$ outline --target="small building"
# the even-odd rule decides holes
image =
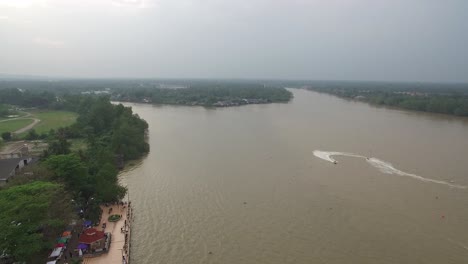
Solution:
[[[0,185],[4,185],[24,167],[31,163],[32,159],[31,157],[17,157],[19,158],[0,159]]]
[[[90,229],[86,229],[80,236],[79,239],[79,243],[89,245],[88,249],[92,251],[90,252],[98,252],[104,250],[105,248],[106,237],[104,232],[103,231],[99,231],[94,228],[88,228]]]

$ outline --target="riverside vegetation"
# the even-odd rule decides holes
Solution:
[[[45,107],[51,109],[62,109],[62,103],[55,97],[73,94],[104,94],[111,95],[112,100],[118,101],[139,102],[158,104],[197,105],[209,107],[224,106],[234,106],[248,104],[287,102],[292,98],[292,93],[281,86],[259,81],[222,80],[154,80],[150,79],[136,80],[127,79],[123,80],[115,80],[103,79],[101,80],[59,80],[52,82],[41,80],[30,81],[13,80],[0,82],[0,103],[8,103],[30,107]],[[22,93],[27,90],[27,94]]]
[[[306,84],[304,87],[309,90],[335,95],[339,97],[350,99],[355,99],[375,105],[395,107],[410,110],[445,114],[459,116],[468,116],[468,85],[464,84],[430,84],[408,83],[388,83],[366,82],[344,82],[340,83],[336,82],[323,82],[319,83]]]
[[[259,84],[226,83],[224,84],[215,84],[193,85],[189,88],[170,89],[164,88],[151,88],[119,89],[113,93],[113,99],[118,101],[143,102],[157,104],[196,105],[211,107],[235,106],[249,104],[254,104],[280,102],[288,102],[292,97],[292,93],[283,88],[273,87],[269,87]]]
[[[43,97],[39,92],[37,97],[26,92],[20,93],[14,103],[21,106],[61,109],[78,113],[78,118],[73,125],[48,132],[46,136],[49,146],[36,165],[28,167],[29,173],[17,176],[0,190],[0,242],[0,248],[2,255],[16,261],[25,261],[32,263],[43,260],[34,256],[43,255],[52,248],[57,233],[76,216],[97,221],[100,215],[99,204],[121,200],[126,193],[126,188],[118,184],[118,169],[124,161],[138,158],[148,152],[149,146],[145,140],[145,132],[148,127],[147,123],[132,112],[131,108],[111,104],[108,97],[97,97],[74,95],[61,96],[57,101],[55,93],[51,102],[49,95]],[[86,140],[87,148],[72,152],[70,139],[81,139]]]

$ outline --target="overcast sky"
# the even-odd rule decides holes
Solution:
[[[421,81],[468,82],[468,0],[73,0],[0,0],[0,73],[79,77],[230,78],[264,78],[287,79]]]

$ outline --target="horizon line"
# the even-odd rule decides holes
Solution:
[[[73,77],[69,76],[54,76],[31,74],[16,74],[0,72],[0,80],[15,80],[19,81],[34,80],[41,80],[46,81],[55,80],[59,81],[76,80],[202,80],[211,81],[220,80],[243,81],[278,81],[301,82],[354,82],[377,83],[391,83],[426,84],[449,84],[468,85],[468,81],[433,81],[425,80],[427,81],[415,80],[393,80],[349,79],[316,79],[294,78],[277,78],[269,77],[271,78],[259,77],[132,77],[128,76],[124,77],[108,77],[104,76],[98,77],[77,76]]]

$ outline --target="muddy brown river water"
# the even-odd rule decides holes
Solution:
[[[362,103],[348,101],[327,95],[301,90],[292,90],[295,98],[288,104],[252,105],[230,108],[208,109],[202,107],[156,106],[144,104],[129,104],[149,125],[150,154],[121,174],[122,184],[127,185],[135,213],[132,238],[132,263],[137,264],[160,264],[221,263],[231,264],[256,263],[361,263],[468,263],[468,188],[468,119],[374,107]]]

